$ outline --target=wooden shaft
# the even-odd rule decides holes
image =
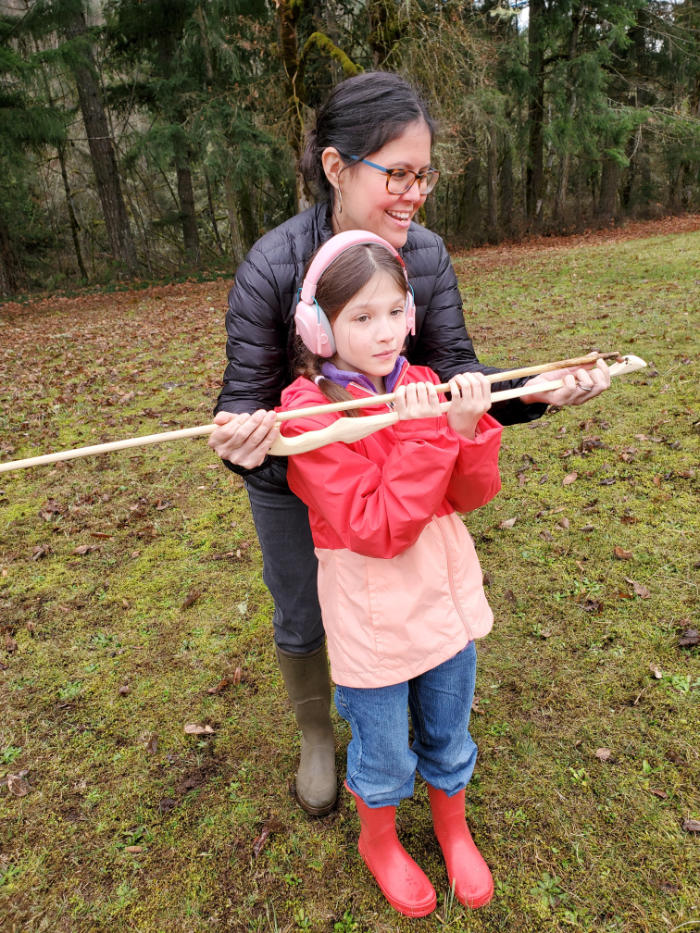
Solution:
[[[205,425],[131,438],[0,463],[0,473],[38,465],[47,464],[125,449],[156,444],[168,441],[209,435],[219,426],[213,423]],[[552,391],[563,384],[560,379],[553,382],[535,383],[491,394],[493,402],[514,398],[538,392]],[[546,370],[536,367],[528,367],[529,374],[534,374],[532,370],[549,371],[561,368],[565,365],[580,365],[593,362],[599,358],[619,357],[615,354],[596,354],[594,360],[591,355],[574,360],[545,364]],[[635,371],[645,366],[644,360],[629,355],[609,368],[611,376]],[[287,420],[284,415],[298,416],[340,410],[333,405],[296,410],[288,413],[281,413],[278,421]],[[498,381],[528,374],[524,369],[494,374],[490,381]],[[379,398],[392,399],[392,395],[358,400],[361,407],[379,403]],[[314,449],[328,442],[322,440],[309,449]],[[281,448],[284,438],[279,438],[275,445]],[[307,433],[320,436],[324,429]],[[443,392],[449,385],[435,387]],[[273,446],[271,452],[276,455],[278,451]],[[367,419],[340,419],[356,421]],[[279,450],[279,455],[284,455],[285,451]],[[348,403],[337,403],[344,406]]]
[[[219,426],[213,423],[205,425],[159,433],[77,448],[8,462],[0,464],[0,473],[34,466],[43,465],[131,448],[151,445],[174,440],[210,435]],[[534,391],[547,391],[561,386],[561,380],[554,383],[545,383],[530,387],[504,391],[492,395],[493,401],[515,397]],[[317,414],[326,410],[326,406],[319,406],[305,411]],[[300,409],[293,413],[298,416],[304,410]],[[448,407],[450,403],[442,403]]]
[[[150,445],[172,440],[208,435],[218,426],[213,424],[176,430],[83,447],[8,462],[0,464],[0,472],[24,468],[30,466],[47,464],[135,447]]]
[[[615,352],[601,353],[594,351],[585,356],[488,374],[484,377],[490,384],[549,372],[562,368],[578,367],[593,364],[598,360],[619,359],[619,353]],[[278,413],[277,422],[332,412],[345,411],[387,404],[395,400],[395,392],[361,399],[352,399]],[[449,391],[449,382],[434,386],[438,392]]]

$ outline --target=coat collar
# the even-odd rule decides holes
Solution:
[[[322,364],[321,369],[322,375],[346,389],[350,383],[366,389],[369,393],[376,395],[377,391],[369,379],[362,373],[340,370],[332,363],[327,361]],[[387,393],[393,392],[404,369],[408,364],[407,359],[399,354],[392,372],[385,377],[385,388]]]

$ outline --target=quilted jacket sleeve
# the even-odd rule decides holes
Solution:
[[[237,270],[235,282],[229,293],[226,321],[228,361],[216,410],[251,413],[260,408],[270,409],[277,403],[282,389],[289,381],[288,335],[282,308],[282,298],[272,267],[263,251],[254,247]]]
[[[333,531],[340,544],[358,554],[389,559],[412,545],[438,509],[444,498],[459,450],[459,441],[454,433],[440,428],[443,418],[402,421],[389,430],[395,431],[396,443],[383,464],[379,465],[370,458],[362,441],[350,445],[335,443],[311,452],[291,457],[288,468],[289,486]],[[285,425],[283,432],[289,436],[326,425],[334,419],[294,420]]]

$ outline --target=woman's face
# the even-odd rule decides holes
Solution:
[[[417,182],[404,194],[389,194],[386,187],[387,174],[361,162],[340,170],[329,179],[336,189],[336,202],[333,218],[334,233],[355,229],[368,230],[382,237],[398,249],[405,244],[410,222],[427,197],[420,193]],[[426,122],[419,120],[406,126],[403,133],[366,158],[386,168],[403,168],[418,172],[424,171],[430,167],[431,149],[431,134]],[[342,212],[337,211],[342,202]],[[338,188],[342,201],[338,200]]]

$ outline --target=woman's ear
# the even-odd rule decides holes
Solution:
[[[339,177],[341,172],[346,166],[337,150],[333,147],[328,147],[322,152],[321,161],[324,172],[330,184],[336,191],[339,190]]]

